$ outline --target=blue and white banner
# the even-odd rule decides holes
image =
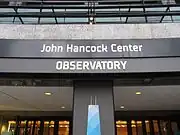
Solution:
[[[101,135],[100,122],[100,118],[99,105],[89,105],[88,108],[88,116],[87,131],[87,135]]]

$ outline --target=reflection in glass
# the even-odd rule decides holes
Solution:
[[[133,119],[131,122],[132,131],[132,135],[137,135],[136,127],[136,123]]]
[[[67,121],[59,121],[59,126],[58,135],[69,135],[69,122]]]
[[[146,131],[147,135],[150,135],[150,123],[147,119],[145,122],[146,126]]]
[[[143,135],[142,122],[143,121],[138,121],[136,122],[137,128],[137,134],[139,135]]]
[[[153,120],[154,131],[154,135],[159,135],[159,131],[158,122],[157,120]]]
[[[128,135],[127,128],[127,121],[117,121],[116,123],[117,131],[117,135]]]

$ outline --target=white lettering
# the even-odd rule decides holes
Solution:
[[[57,63],[56,61],[56,70],[62,70],[62,61],[58,61]]]
[[[69,52],[108,52],[108,48],[106,44],[106,47],[104,44],[95,46],[94,44],[94,46],[86,45],[85,46],[81,45],[76,45],[70,44],[72,45],[67,44],[66,51]]]
[[[122,45],[112,44],[111,47],[111,51],[114,52],[141,52],[142,50],[142,45],[130,45],[132,44],[126,45]]]
[[[121,65],[122,63],[123,69],[124,71],[126,68],[127,61],[120,61]]]
[[[99,61],[93,60],[95,61],[57,61],[56,64],[56,69],[59,70],[124,70],[126,69],[127,61],[121,61],[115,60],[117,61],[103,60],[102,61],[98,60]]]
[[[47,52],[47,53],[51,52],[54,53],[59,52],[63,52],[63,46],[59,46],[53,45],[55,44],[49,45],[43,44],[43,46],[41,50],[39,51],[43,53],[43,52]]]

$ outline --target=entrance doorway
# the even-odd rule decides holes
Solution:
[[[4,121],[1,127],[1,135],[7,134],[8,132],[8,135],[70,135],[71,125],[70,121],[66,120],[27,120],[15,121],[11,120],[13,121]]]
[[[175,135],[175,134],[178,130],[177,126],[177,122],[176,121],[164,120],[118,120],[117,122],[116,120],[116,125],[117,135]]]

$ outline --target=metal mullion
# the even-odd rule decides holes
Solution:
[[[142,125],[143,135],[147,135],[146,126],[145,120],[142,120]]]
[[[57,120],[55,120],[54,127],[54,135],[58,135],[59,127],[59,121]]]
[[[32,135],[34,135],[35,131],[35,129],[36,121],[34,119],[33,124]]]
[[[162,134],[160,123],[160,120],[158,120],[158,123],[159,135],[163,135]]]
[[[171,14],[171,21],[174,22],[173,17]],[[170,8],[169,7],[169,12],[171,12]]]
[[[160,21],[160,24],[162,22],[165,16],[166,15],[163,15]],[[165,13],[168,12],[169,8],[168,6],[165,12]]]
[[[19,135],[19,131],[20,127],[19,128],[20,121],[19,120],[19,116],[16,117],[16,122],[15,135]]]
[[[3,121],[3,117],[4,116],[0,115],[0,133],[1,133]]]
[[[150,135],[154,135],[154,125],[153,120],[151,120],[149,121],[150,131]]]
[[[43,135],[44,129],[44,120],[41,120],[40,123],[40,134],[38,135]]]
[[[55,14],[54,8],[52,8],[52,9],[55,19],[56,24],[58,24],[57,18]]]
[[[42,12],[43,3],[43,0],[41,1],[40,12],[40,16]],[[39,15],[38,20],[38,24],[40,24],[41,15],[40,17]]]
[[[25,135],[28,135],[28,122],[30,121],[26,121],[25,130]]]
[[[18,11],[18,8],[13,8],[17,15],[19,15]],[[21,17],[19,16],[18,17],[22,24],[24,24],[24,23]],[[15,18],[14,16],[13,23],[15,19]]]
[[[51,122],[52,121],[49,121],[48,128],[48,135],[50,135],[50,128],[51,124],[50,126]]]
[[[136,129],[136,135],[138,135],[139,131],[138,130],[138,125],[137,121],[135,121]]]
[[[132,135],[132,129],[131,124],[132,126],[131,121],[132,120],[128,120],[127,123],[128,135]]]
[[[144,0],[142,0],[143,2],[143,10],[144,14],[146,13],[145,4],[144,5]],[[147,24],[148,22],[148,20],[146,15],[145,15],[145,20]]]

